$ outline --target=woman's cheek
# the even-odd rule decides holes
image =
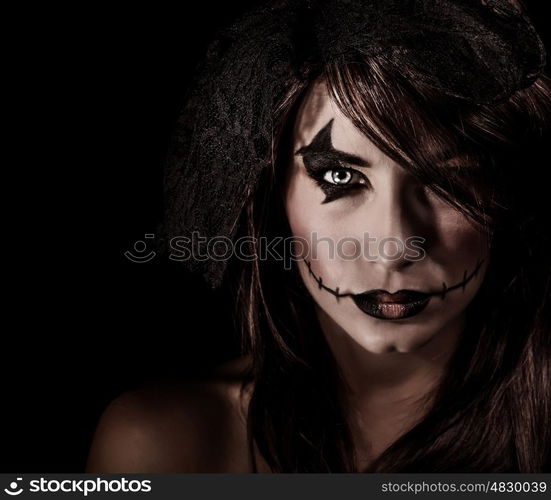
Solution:
[[[445,259],[451,261],[459,266],[467,264],[472,265],[473,262],[477,262],[479,258],[485,258],[486,251],[488,246],[488,236],[482,228],[477,226],[463,215],[455,210],[450,211],[438,219],[438,244],[431,250],[431,257],[436,260]]]

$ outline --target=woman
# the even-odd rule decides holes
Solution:
[[[225,32],[212,44],[181,118],[167,172],[167,219],[164,229],[173,260],[182,260],[216,287],[222,285],[235,299],[244,355],[204,382],[167,382],[123,395],[111,404],[101,419],[90,454],[88,472],[550,472],[551,413],[550,240],[546,225],[543,147],[548,129],[551,87],[543,72],[545,53],[540,40],[518,4],[504,0],[389,1],[329,0],[282,0],[253,11]],[[193,232],[205,238],[209,259],[191,259],[201,247]],[[230,260],[220,253],[220,243],[237,242]]]

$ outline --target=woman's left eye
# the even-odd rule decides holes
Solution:
[[[350,168],[339,167],[337,168],[326,169],[322,171],[320,176],[321,180],[325,185],[333,187],[341,187],[345,188],[357,187],[360,185],[368,185],[367,178],[360,172],[354,169]]]
[[[343,166],[337,163],[306,158],[304,162],[307,173],[324,193],[326,197],[322,203],[327,203],[345,196],[353,195],[365,189],[371,189],[370,182],[364,173],[356,169]]]
[[[332,169],[325,172],[323,176],[323,180],[332,184],[339,185],[346,185],[351,181],[352,177],[352,171],[344,169],[340,169]]]
[[[365,175],[355,169],[342,167],[322,169],[315,173],[310,173],[321,189],[325,193],[326,197],[323,203],[327,203],[335,200],[347,195],[351,195],[362,189],[371,187],[369,181]]]

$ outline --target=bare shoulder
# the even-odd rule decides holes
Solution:
[[[199,380],[159,379],[141,388],[123,394],[110,403],[100,418],[89,453],[86,471],[96,473],[171,472],[250,472],[251,464],[246,435],[246,411],[250,388],[244,376],[245,370],[250,362],[249,358],[239,358],[223,365],[207,379]]]

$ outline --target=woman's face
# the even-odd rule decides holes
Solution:
[[[487,241],[484,232],[462,214],[434,195],[398,164],[383,153],[346,118],[330,98],[323,83],[318,83],[310,89],[299,109],[293,132],[293,155],[285,181],[284,200],[286,212],[295,242],[293,249],[301,276],[317,306],[318,316],[347,334],[367,351],[378,353],[394,351],[410,352],[425,344],[439,333],[462,321],[465,309],[479,289],[488,264]],[[452,168],[447,163],[441,168]]]

